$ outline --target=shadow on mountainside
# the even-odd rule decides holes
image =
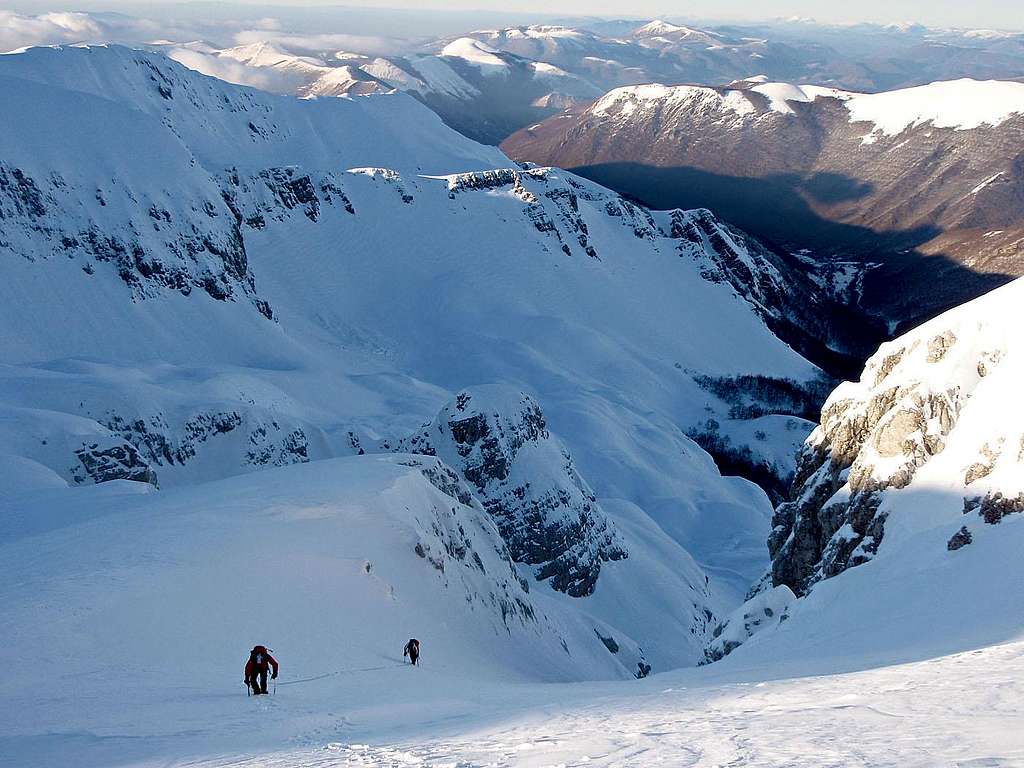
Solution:
[[[934,226],[880,233],[868,228],[830,220],[814,211],[807,198],[822,205],[839,205],[870,195],[873,185],[833,173],[818,173],[808,178],[793,174],[779,174],[764,178],[743,178],[683,167],[661,167],[623,161],[575,167],[569,170],[657,209],[707,208],[781,252],[808,249],[819,261],[836,260],[880,264],[866,274],[861,299],[861,312],[886,318],[894,332],[902,332],[946,310],[1009,282],[1014,276],[1000,273],[979,273],[949,256],[921,254],[917,249],[943,232]]]

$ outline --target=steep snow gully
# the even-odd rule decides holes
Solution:
[[[1020,765],[1024,522],[1024,423],[1019,402],[1021,281],[949,312],[879,349],[857,381],[840,385],[816,414],[832,384],[798,341],[821,336],[799,307],[830,300],[779,255],[704,211],[652,211],[561,170],[523,166],[454,132],[405,94],[298,100],[204,78],[161,56],[114,46],[31,49],[0,57],[0,373],[0,609],[5,667],[0,679],[0,765],[73,766]],[[283,666],[276,695],[246,699],[241,677],[248,647],[269,645]],[[782,505],[749,480],[721,475],[712,456],[759,472]],[[400,650],[410,636],[423,641],[422,668],[404,665]]]

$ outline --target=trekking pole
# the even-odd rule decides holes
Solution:
[[[247,692],[247,696],[248,698],[251,694],[250,684],[248,682],[244,682]]]

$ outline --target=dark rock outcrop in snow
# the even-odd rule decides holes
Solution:
[[[551,587],[578,598],[593,593],[603,562],[625,559],[628,555],[613,527],[586,482],[580,477],[566,448],[549,432],[541,409],[532,398],[516,390],[496,385],[463,391],[444,408],[432,424],[394,447],[399,450],[438,456],[463,475],[497,525],[515,561],[533,566],[537,580],[550,580]]]
[[[96,442],[89,442],[74,452],[81,466],[71,474],[75,483],[83,483],[90,480],[96,484],[113,480],[128,480],[157,485],[157,476],[155,471],[132,445],[126,442],[106,440],[103,444]]]

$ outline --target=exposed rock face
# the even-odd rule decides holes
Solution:
[[[438,456],[461,473],[495,521],[515,561],[533,566],[537,581],[549,580],[552,588],[578,598],[593,593],[603,562],[625,559],[628,555],[617,534],[586,482],[580,477],[567,450],[556,437],[551,435],[539,406],[530,396],[505,387],[493,386],[463,391],[421,432],[395,445],[395,449]]]
[[[128,480],[157,485],[157,474],[132,445],[121,441],[117,441],[112,444],[102,445],[98,442],[89,442],[75,452],[83,471],[75,471],[72,476],[75,482],[82,483],[88,480],[99,483],[115,480]]]
[[[535,625],[538,621],[537,613],[528,596],[530,584],[519,576],[509,550],[503,541],[495,535],[488,539],[480,535],[480,529],[485,526],[486,513],[465,484],[452,469],[436,458],[409,458],[400,462],[418,469],[428,482],[452,500],[451,508],[432,507],[432,515],[428,521],[418,520],[423,529],[423,534],[414,546],[414,552],[447,580],[462,580],[467,588],[467,601],[479,601],[498,613],[506,629],[514,620],[524,626]],[[491,589],[485,593],[472,589],[465,576],[465,568],[488,578]],[[464,520],[471,514],[479,517]],[[489,571],[485,560],[493,565]],[[494,552],[483,552],[485,546]],[[495,557],[499,567],[494,568]]]
[[[987,524],[997,524],[1008,515],[1024,512],[1024,491],[1012,497],[1005,496],[1000,492],[988,493],[978,504],[978,514]]]
[[[196,198],[186,201],[161,198],[136,199],[134,207],[126,208],[108,203],[131,190],[118,189],[118,179],[111,180],[109,188],[86,188],[82,183],[53,174],[36,179],[27,171],[0,161],[0,221],[5,221],[0,250],[31,260],[49,259],[58,254],[77,264],[89,275],[109,264],[130,288],[134,299],[151,298],[166,289],[188,295],[196,287],[218,300],[231,300],[239,296],[247,297],[267,312],[257,295],[239,225],[223,201],[210,190],[197,191]]]
[[[967,526],[961,526],[960,530],[952,536],[947,544],[948,551],[955,551],[972,543],[973,537]]]
[[[1024,467],[1017,447],[1024,429],[1014,383],[1019,357],[1008,329],[1017,327],[1021,310],[1015,301],[1024,285],[1019,281],[940,317],[883,347],[868,361],[859,382],[840,384],[823,406],[820,424],[802,449],[790,500],[777,507],[769,540],[772,584],[789,586],[798,596],[807,592],[814,583],[874,558],[883,542],[889,517],[900,512],[900,500],[914,498],[892,492],[943,489],[951,516],[976,511],[983,522],[993,524],[1024,509]],[[971,530],[958,524],[959,530],[948,541],[952,551],[972,542]],[[916,507],[903,515],[924,515]]]

